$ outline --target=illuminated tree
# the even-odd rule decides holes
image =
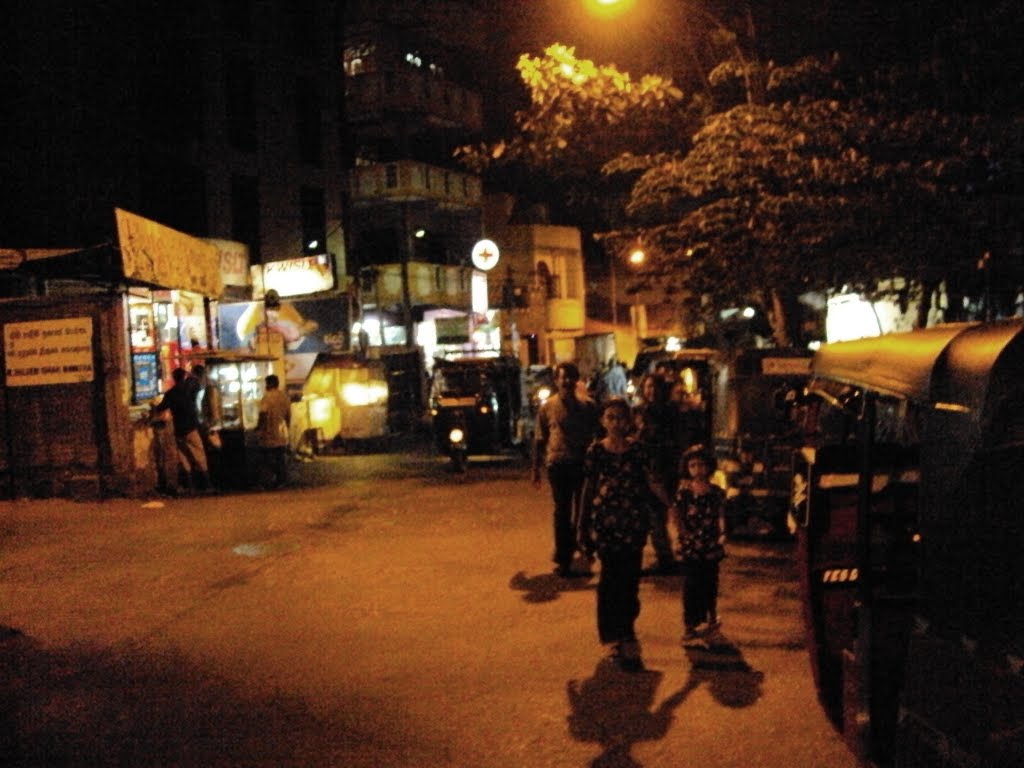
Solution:
[[[576,59],[572,48],[552,45],[541,58],[521,57],[518,68],[531,97],[529,107],[517,114],[514,137],[463,153],[478,169],[519,166],[551,179],[584,226],[604,223],[607,246],[614,251],[641,237],[649,254],[645,267],[690,315],[712,320],[720,308],[755,303],[768,313],[777,344],[797,341],[796,307],[799,295],[848,287],[872,290],[885,278],[898,277],[922,287],[926,300],[942,280],[956,293],[974,294],[995,284],[1012,290],[1021,284],[1022,132],[1019,105],[1003,85],[1013,73],[998,69],[999,60],[978,68],[962,40],[975,38],[979,29],[959,30],[955,17],[926,59],[892,64],[860,61],[851,67],[839,56],[810,56],[785,65],[751,57],[723,62],[709,73],[709,96],[685,96],[666,79],[646,77],[636,82],[615,69]],[[1014,36],[999,29],[1017,18],[1010,4],[974,21],[1011,49]],[[979,98],[978,85],[993,82],[991,102]],[[756,98],[739,86],[756,81]]]

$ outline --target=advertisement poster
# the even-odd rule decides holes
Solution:
[[[292,383],[304,381],[317,354],[321,352],[342,352],[349,348],[347,326],[348,311],[345,297],[334,296],[320,299],[281,299],[279,307],[268,309],[263,300],[219,305],[219,320],[221,332],[221,347],[225,349],[256,350],[258,334],[262,328],[279,333],[284,341],[287,380]]]
[[[160,383],[158,353],[154,352],[132,353],[133,370],[135,391],[133,401],[137,404],[156,398],[160,393]]]

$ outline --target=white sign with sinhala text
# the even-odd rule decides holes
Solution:
[[[5,377],[7,387],[81,383],[94,381],[93,352],[93,320],[89,316],[41,321],[10,323],[4,325]]]

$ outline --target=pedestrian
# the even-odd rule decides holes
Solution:
[[[604,374],[604,392],[608,398],[625,397],[627,392],[627,386],[628,382],[626,374],[625,366],[613,356],[608,362],[608,366]]]
[[[683,567],[683,643],[715,633],[720,627],[717,609],[720,561],[725,557],[726,526],[724,490],[709,481],[717,463],[710,451],[704,445],[695,445],[684,452],[682,462],[686,475],[679,483],[674,496],[672,511],[676,519]]]
[[[286,393],[280,389],[280,381],[277,375],[271,374],[265,377],[265,393],[260,403],[257,430],[260,446],[263,452],[264,468],[271,477],[266,487],[279,488],[288,481],[288,453],[291,403]]]
[[[583,464],[587,447],[598,433],[599,421],[597,406],[590,400],[580,396],[578,387],[580,376],[578,367],[569,361],[556,364],[554,376],[556,391],[541,407],[538,414],[533,450],[532,477],[535,486],[540,488],[542,468],[546,468],[554,505],[553,519],[555,572],[562,577],[573,577],[572,564],[576,548],[576,517],[583,480]]]
[[[204,364],[196,364],[191,368],[197,387],[197,406],[199,417],[199,429],[206,455],[211,482],[220,485],[222,469],[221,454],[222,443],[220,433],[222,427],[223,413],[221,393],[216,382],[210,381],[208,372]]]
[[[195,490],[205,490],[209,488],[209,475],[207,459],[199,429],[200,425],[197,403],[198,383],[185,369],[179,367],[172,370],[172,379],[174,383],[154,409],[156,413],[170,412],[174,430],[178,461],[178,484],[171,491],[176,492],[181,485],[186,485]]]
[[[681,449],[676,440],[677,431],[678,411],[670,396],[670,385],[663,377],[650,373],[643,377],[640,388],[641,401],[634,411],[634,418],[638,439],[644,444],[651,459],[658,484],[670,492],[675,489],[678,479],[678,465]],[[674,555],[668,528],[667,506],[653,499],[650,507],[653,518],[649,536],[656,556],[656,565],[648,572],[652,575],[678,574],[679,566]]]
[[[597,625],[600,642],[610,647],[612,659],[625,669],[635,671],[643,668],[634,625],[641,611],[639,592],[644,548],[652,521],[648,500],[654,495],[666,508],[669,503],[665,490],[656,481],[643,445],[631,436],[631,411],[625,399],[611,399],[602,409],[601,422],[606,436],[593,442],[586,452],[578,534],[579,547],[588,557],[596,554],[601,564],[597,591]]]

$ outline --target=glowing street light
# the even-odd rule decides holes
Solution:
[[[605,18],[611,18],[622,15],[630,10],[634,4],[635,0],[583,0],[583,4],[589,13]]]

